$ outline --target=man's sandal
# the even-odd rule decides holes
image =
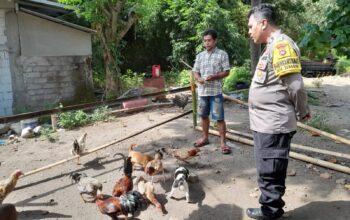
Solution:
[[[194,147],[202,147],[209,144],[209,143],[208,139],[207,141],[202,140],[204,139],[200,139],[198,140],[194,143]]]
[[[226,145],[221,147],[222,154],[230,154],[231,152],[231,148],[228,146]]]

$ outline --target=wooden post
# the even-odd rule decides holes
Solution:
[[[192,98],[192,102],[193,118],[193,127],[195,128],[197,125],[197,101],[196,86],[193,72],[191,70],[191,86]]]
[[[57,129],[58,115],[56,114],[52,114],[51,117],[51,123],[53,131],[56,131]]]

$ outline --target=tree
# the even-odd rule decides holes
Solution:
[[[309,55],[314,56],[327,53],[329,49],[333,48],[337,50],[338,54],[342,55],[349,52],[350,40],[350,7],[347,0],[336,0],[332,2],[325,0],[313,0],[315,5],[320,5],[324,4],[324,2],[328,3],[325,11],[324,9],[324,14],[320,14],[319,17],[324,18],[319,22],[308,22],[305,26],[305,33],[300,45],[305,50],[309,50]]]
[[[250,38],[250,46],[251,54],[250,52],[251,62],[251,74],[253,77],[255,70],[256,66],[259,60],[260,55],[261,51],[261,47],[260,44],[255,44]],[[261,4],[261,0],[252,0],[251,2],[251,6],[253,7],[258,5]]]
[[[105,67],[106,79],[105,86],[107,95],[117,94],[121,92],[120,79],[121,74],[119,69],[120,55],[119,51],[122,45],[122,39],[137,20],[138,18],[136,11],[137,5],[136,1],[116,0],[58,0],[62,3],[67,5],[72,9],[80,16],[82,16],[91,23],[91,27],[97,31],[97,32],[94,38],[103,49],[104,69]]]

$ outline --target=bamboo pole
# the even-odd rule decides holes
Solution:
[[[345,144],[350,145],[350,140],[340,136],[323,131],[312,127],[300,122],[297,122],[297,126],[309,131],[322,135],[333,140],[338,141]],[[245,102],[234,98],[226,95],[224,95],[224,98],[231,101],[247,106],[249,105]]]
[[[326,132],[312,127],[307,125],[300,122],[297,122],[297,126],[309,131],[319,134],[334,140],[345,144],[350,145],[350,140],[343,137]]]
[[[167,103],[153,104],[152,104],[144,106],[131,108],[116,110],[110,112],[111,115],[116,115],[126,113],[131,113],[148,109],[159,108],[163,107],[167,107],[174,106],[174,104],[170,102]]]
[[[196,89],[195,78],[193,72],[191,71],[190,75],[191,85],[190,83],[191,89],[192,97],[192,101],[193,119],[193,127],[195,128],[197,125],[197,96]],[[192,66],[188,64],[188,63],[181,59],[180,60],[181,62],[190,69],[192,70]]]
[[[348,154],[336,152],[331,151],[327,150],[319,149],[313,147],[297,144],[292,143],[291,145],[291,149],[295,149],[307,151],[324,154],[327,155],[339,157],[343,158],[350,159],[350,155]],[[230,129],[229,129],[226,131],[232,134],[235,134],[250,138],[253,138],[253,135],[247,133],[234,130]]]
[[[350,168],[345,166],[340,165],[317,159],[301,154],[291,151],[290,150],[289,156],[294,159],[297,159],[302,161],[307,162],[324,167],[348,174],[350,174]],[[254,142],[251,140],[231,134],[226,134],[226,138],[249,145],[254,146]],[[213,135],[219,136],[219,132],[211,129],[210,128],[209,133]],[[201,127],[200,129],[197,125],[196,130],[202,131]]]
[[[45,166],[40,168],[35,169],[24,174],[22,177],[26,177],[34,174],[62,164],[78,158],[81,157],[88,155],[95,152],[106,148],[110,146],[123,141],[131,138],[147,131],[159,126],[177,119],[189,114],[192,113],[192,109],[181,114],[156,124],[148,127],[140,131],[138,131],[128,136],[112,142],[97,147],[86,151],[85,153],[79,156],[80,155],[73,156],[54,163]]]

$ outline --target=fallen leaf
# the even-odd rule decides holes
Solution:
[[[310,131],[311,136],[318,137],[320,136],[320,134],[312,131]]]

